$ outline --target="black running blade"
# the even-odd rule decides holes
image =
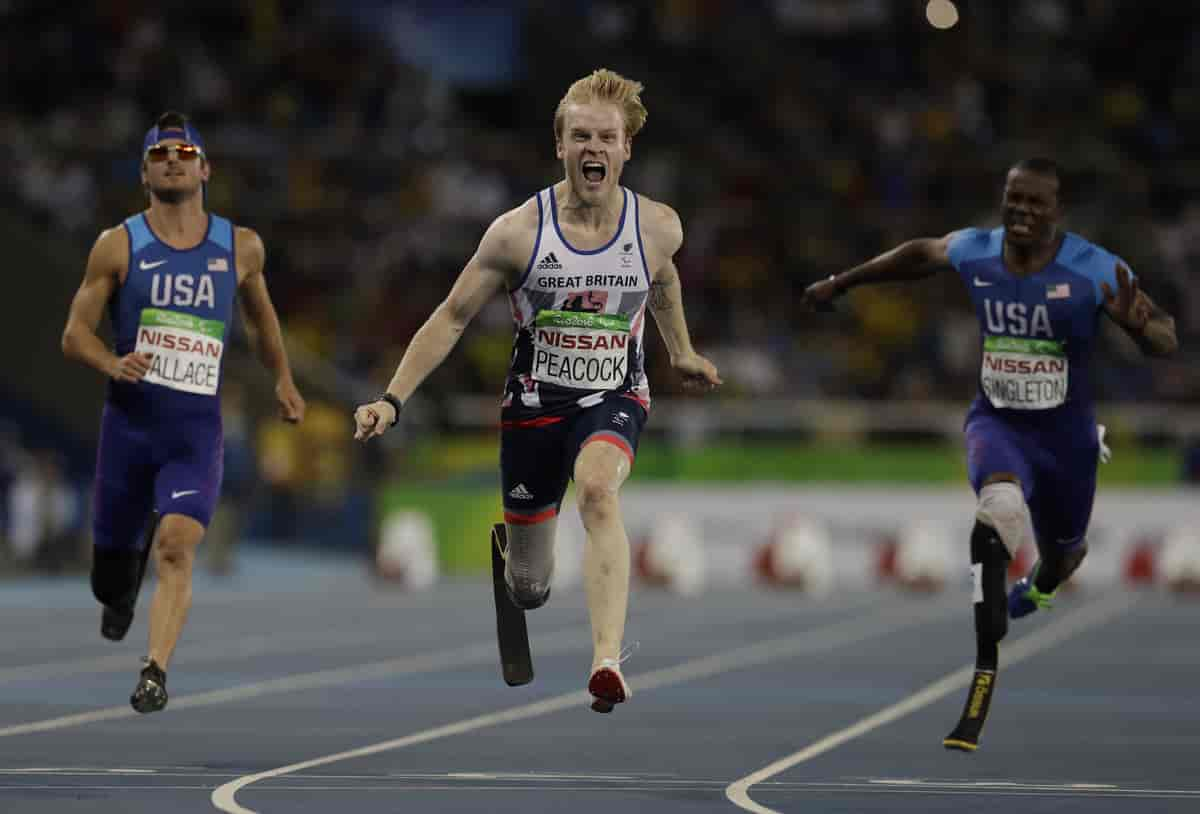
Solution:
[[[996,675],[995,671],[976,669],[969,689],[966,704],[961,717],[955,729],[943,739],[943,746],[948,749],[972,752],[978,748],[979,739],[989,711],[991,699],[994,691]]]
[[[504,524],[496,524],[493,529],[491,543],[493,582],[499,648],[503,677],[508,686],[519,686],[532,682],[534,675],[524,610],[517,607],[510,600],[504,578],[505,561],[501,551],[507,550],[506,531]]]
[[[136,576],[127,598],[127,602],[116,608],[105,606],[102,611],[101,628],[101,636],[112,641],[122,641],[132,624],[137,601],[147,568],[148,560],[151,554],[158,525],[161,517],[157,511],[151,511],[143,546],[138,559]]]

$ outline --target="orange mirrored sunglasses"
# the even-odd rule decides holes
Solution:
[[[147,148],[145,155],[147,160],[154,163],[159,163],[167,160],[173,150],[177,159],[182,162],[189,162],[203,157],[203,150],[194,144],[184,143],[185,144],[171,145],[157,144]]]

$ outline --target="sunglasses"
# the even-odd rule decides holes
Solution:
[[[152,163],[160,163],[166,161],[173,151],[178,161],[185,162],[190,162],[203,157],[203,151],[197,145],[184,143],[186,144],[170,145],[156,144],[146,149],[145,158]]]

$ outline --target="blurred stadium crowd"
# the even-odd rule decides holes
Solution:
[[[959,28],[939,33],[926,24],[918,2],[684,1],[514,3],[493,34],[513,38],[521,58],[506,83],[456,85],[437,68],[406,63],[402,45],[393,48],[388,28],[452,18],[471,4],[427,3],[410,19],[369,3],[101,3],[64,19],[43,3],[9,12],[1,50],[9,98],[0,129],[0,177],[6,198],[81,244],[145,203],[137,178],[139,137],[157,111],[179,108],[195,116],[215,162],[209,206],[261,231],[269,248],[271,288],[292,338],[359,374],[389,370],[400,347],[444,294],[492,217],[558,177],[550,125],[554,105],[570,80],[602,64],[645,80],[650,119],[628,171],[628,185],[676,205],[688,230],[680,265],[697,342],[718,352],[736,385],[747,392],[870,397],[968,396],[973,383],[971,325],[957,286],[857,294],[847,308],[855,325],[801,317],[795,307],[803,285],[913,236],[990,222],[1007,161],[1030,153],[1051,154],[1067,165],[1069,225],[1126,257],[1180,322],[1185,338],[1200,330],[1200,297],[1193,282],[1200,257],[1200,167],[1193,158],[1200,131],[1200,15],[1186,4],[1047,0],[1006,4],[968,2]],[[511,338],[504,302],[498,302],[440,378],[458,388],[496,392]],[[1103,398],[1194,398],[1199,384],[1168,364],[1149,376],[1100,379]]]
[[[374,2],[99,0],[63,15],[53,3],[1,1],[0,212],[37,239],[73,245],[80,262],[61,271],[75,286],[94,235],[145,205],[138,178],[140,138],[157,113],[173,108],[189,113],[204,134],[213,164],[208,207],[258,230],[267,244],[269,285],[290,340],[362,382],[386,382],[406,341],[448,289],[491,218],[562,176],[553,152],[551,113],[570,81],[603,65],[644,81],[649,120],[625,174],[626,185],[676,206],[687,230],[679,264],[694,342],[721,366],[729,395],[964,400],[974,392],[976,355],[974,318],[953,274],[911,288],[857,291],[834,316],[805,316],[796,308],[803,286],[909,238],[993,223],[1005,167],[1031,153],[1055,156],[1067,170],[1067,226],[1125,256],[1155,298],[1176,316],[1185,353],[1178,361],[1139,365],[1134,347],[1111,333],[1095,376],[1100,399],[1195,402],[1200,394],[1200,285],[1200,12],[1193,4],[1089,0],[966,0],[956,29],[934,31],[917,0],[607,0]],[[498,298],[482,315],[426,392],[498,393],[512,340],[507,303]],[[317,406],[311,431],[340,439],[347,425],[340,405]],[[663,351],[650,349],[651,381],[658,394],[675,391]],[[292,450],[293,466],[322,459]]]

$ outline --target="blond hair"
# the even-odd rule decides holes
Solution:
[[[566,109],[571,104],[580,104],[592,102],[606,102],[616,105],[622,112],[627,137],[631,138],[639,132],[647,119],[648,113],[640,98],[644,85],[605,68],[600,68],[573,83],[559,102],[554,117],[554,128],[556,139],[562,139]]]

